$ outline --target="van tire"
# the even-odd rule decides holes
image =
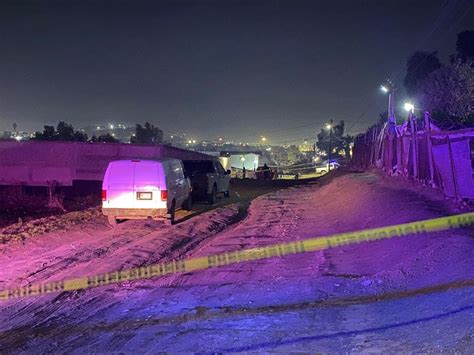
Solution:
[[[175,218],[176,206],[176,202],[177,201],[173,200],[169,212],[170,217],[169,218],[170,225],[174,225],[175,223]]]
[[[211,206],[212,205],[216,203],[217,195],[217,187],[218,186],[214,185],[211,193],[209,194],[208,195],[208,202]]]
[[[224,192],[224,196],[227,198],[230,197],[230,185],[229,183],[228,190]]]
[[[188,198],[184,201],[183,205],[183,209],[189,211],[192,209],[192,198],[191,193]]]
[[[117,218],[116,220],[115,216],[108,216],[108,221],[109,225],[114,226],[118,225],[117,224]]]

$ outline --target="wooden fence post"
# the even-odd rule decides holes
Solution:
[[[450,141],[449,135],[446,135],[447,142],[448,144],[449,154],[451,166],[451,170],[453,182],[454,191],[456,200],[460,199],[459,198],[457,182],[456,177],[455,167],[453,157],[451,139]]]
[[[413,176],[416,180],[418,176],[418,172],[417,145],[417,137],[415,129],[415,125],[414,120],[415,120],[415,116],[410,111],[409,117],[410,121],[410,125],[412,133],[412,154],[413,172]]]
[[[431,121],[429,112],[426,111],[424,114],[425,128],[426,139],[427,145],[428,156],[430,175],[430,184],[433,188],[435,186],[434,177],[435,173],[434,168],[432,145],[431,136]]]

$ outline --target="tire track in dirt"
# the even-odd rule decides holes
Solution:
[[[129,257],[121,261],[121,268],[144,265],[174,259],[197,247],[209,237],[225,229],[245,217],[245,210],[234,208],[225,208],[233,213],[217,222],[211,220],[217,215],[221,215],[223,209],[208,212],[212,217],[207,229],[200,229],[190,237],[185,236],[199,224],[198,220],[190,220],[187,227],[175,226],[179,232],[171,239],[166,238],[171,228],[158,232],[154,230],[139,233],[129,229],[122,235],[120,241],[113,241],[105,247],[102,242],[102,249],[107,248],[107,256],[111,256],[122,248],[132,252]],[[21,347],[23,343],[21,334],[23,330],[30,332],[34,328],[35,332],[42,332],[52,328],[60,329],[60,324],[66,315],[70,321],[83,323],[96,318],[98,314],[105,312],[120,301],[115,301],[111,303],[106,301],[110,293],[107,289],[91,297],[87,297],[88,290],[83,290],[70,293],[62,293],[51,299],[51,295],[42,297],[47,303],[35,301],[19,309],[9,317],[9,322],[18,324],[27,323],[18,327],[13,328],[16,335],[8,341],[15,347]],[[73,264],[77,267],[82,263],[99,258],[92,251],[98,248],[91,248],[74,254],[66,259],[62,259],[39,270],[29,275],[30,279],[41,279],[53,277],[61,270]],[[152,235],[156,235],[148,241],[148,245],[158,242],[171,241],[159,253],[139,244],[141,237]],[[61,308],[62,304],[67,303],[70,311],[70,302],[74,302],[74,309],[92,310],[89,314],[80,313],[77,318]],[[112,285],[108,289],[116,290],[117,285]],[[127,283],[123,283],[120,287],[127,288]],[[131,225],[138,223],[134,221]]]
[[[296,226],[300,217],[299,214],[288,216],[288,205],[299,206],[299,201],[283,202],[281,198],[293,193],[295,188],[289,188],[260,196],[242,207],[244,211],[240,221],[207,239],[197,248],[189,249],[183,257],[197,257],[206,254],[240,250],[246,248],[257,247],[279,242],[286,240],[288,236]],[[181,274],[173,275],[156,281],[160,286],[186,287],[189,282],[196,283],[191,280],[196,280],[196,273]],[[214,271],[218,272],[232,273],[232,267]],[[264,210],[258,210],[262,205],[266,206]],[[202,285],[203,280],[198,280],[199,285]]]
[[[82,264],[94,260],[119,256],[125,249],[130,253],[121,260],[121,267],[142,266],[153,263],[182,258],[191,254],[223,232],[237,225],[246,218],[251,199],[240,201],[237,210],[223,220],[209,223],[203,231],[198,221],[203,216],[219,217],[223,210],[231,208],[232,206],[224,207],[201,214],[171,228],[155,233],[156,231],[145,231],[137,237],[137,232],[132,230],[137,221],[126,222],[127,228],[126,232],[120,235],[121,240],[104,245],[103,239],[94,244],[94,249],[84,250],[69,257],[69,266],[74,265],[79,266],[78,261]],[[27,323],[26,328],[22,325],[13,328],[7,332],[15,335],[8,340],[16,346],[24,346],[26,337],[22,336],[23,330],[27,329],[26,334],[31,332],[30,326],[34,326],[36,332],[59,333],[56,335],[61,336],[61,325],[67,317],[69,326],[74,327],[74,324],[82,324],[99,319],[120,302],[110,297],[111,293],[116,297],[117,287],[120,287],[120,294],[127,294],[130,287],[134,292],[160,286],[160,279],[156,279],[151,287],[149,281],[128,283],[101,288],[100,292],[85,290],[69,293],[63,293],[48,301],[51,296],[44,296],[44,302],[33,302],[17,314],[17,319],[11,318],[16,324]],[[61,270],[61,265],[65,265],[65,260],[57,262],[54,266],[35,274],[38,277],[51,277],[55,274],[54,270]],[[45,320],[40,319],[40,323],[27,316],[33,311],[45,308],[43,315],[49,314]],[[166,246],[156,250],[150,249],[150,244],[162,243],[167,240]],[[68,304],[67,309],[52,307],[52,303]],[[139,240],[147,236],[147,244],[143,245]],[[170,231],[174,234],[170,243],[169,236]],[[114,336],[110,343],[115,344],[116,340]],[[75,310],[74,315],[69,311],[73,308]],[[193,231],[198,228],[197,234]],[[55,350],[48,347],[50,351]],[[74,303],[73,307],[69,303]]]

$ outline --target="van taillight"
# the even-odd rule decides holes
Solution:
[[[102,201],[106,201],[107,197],[107,194],[106,190],[102,190]]]
[[[168,197],[168,195],[167,190],[161,190],[161,199],[162,201],[166,201]]]

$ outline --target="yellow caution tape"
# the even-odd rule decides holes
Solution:
[[[166,263],[154,264],[149,266],[134,268],[54,282],[32,285],[0,291],[0,301],[24,297],[38,296],[45,294],[79,290],[117,283],[125,281],[149,279],[150,278],[218,267],[247,261],[264,259],[321,250],[365,242],[398,237],[474,226],[474,213],[463,214],[397,225],[354,232],[337,234],[331,236],[311,238],[299,241],[266,246],[184,260],[177,260]]]

